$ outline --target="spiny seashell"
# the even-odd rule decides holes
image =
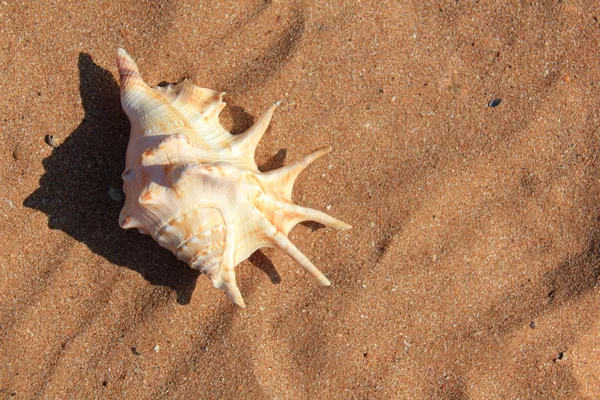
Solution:
[[[299,222],[310,220],[339,229],[349,229],[349,225],[317,210],[301,207],[291,202],[291,195],[294,182],[299,173],[314,160],[332,150],[330,146],[319,148],[292,164],[272,171],[260,173],[254,160],[255,149],[268,126],[278,103],[271,105],[251,128],[243,134],[232,135],[219,124],[218,116],[226,104],[222,101],[223,93],[197,87],[186,81],[177,84],[151,88],[143,80],[135,63],[123,49],[117,51],[117,61],[120,77],[122,106],[132,124],[123,176],[126,200],[120,216],[121,228],[137,228],[140,233],[151,235],[160,245],[172,251],[179,259],[200,270],[210,278],[214,286],[225,291],[236,304],[245,306],[236,282],[234,267],[262,247],[275,247],[281,249],[303,267],[323,285],[330,285],[329,281],[288,239],[287,234]]]

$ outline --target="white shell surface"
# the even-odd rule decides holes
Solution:
[[[151,88],[143,80],[135,63],[123,49],[118,49],[117,57],[121,86],[121,103],[132,125],[123,176],[126,200],[120,216],[120,225],[124,228],[136,228],[142,233],[151,235],[162,246],[169,249],[181,260],[206,274],[217,288],[224,290],[235,303],[241,306],[245,305],[236,282],[234,267],[247,258],[260,247],[276,247],[287,253],[323,285],[329,285],[329,280],[286,238],[289,231],[300,222],[310,220],[339,229],[349,229],[349,225],[317,210],[301,207],[291,202],[291,195],[295,178],[309,163],[332,150],[330,146],[323,147],[312,152],[290,165],[264,173],[259,172],[254,159],[255,149],[267,128],[277,105],[272,104],[249,130],[239,135],[232,135],[219,124],[218,117],[225,104],[222,100],[223,93],[197,87],[186,81],[173,85]]]

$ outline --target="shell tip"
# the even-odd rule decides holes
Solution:
[[[119,222],[120,227],[124,229],[128,229],[134,227],[133,220],[132,216],[130,215],[121,214]]]
[[[246,308],[246,307],[245,303],[237,286],[233,287],[235,288],[229,288],[227,287],[224,289],[231,300],[237,305],[242,308]]]

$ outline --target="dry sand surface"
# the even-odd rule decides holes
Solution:
[[[0,399],[600,399],[600,8],[596,1],[245,1],[40,1],[8,0],[0,2],[0,182]],[[149,237],[117,226],[122,201],[113,199],[119,191],[130,124],[120,106],[115,60],[118,46],[129,51],[150,85],[189,78],[194,84],[229,93],[221,121],[228,130],[242,133],[273,100],[283,100],[257,152],[257,163],[265,170],[281,166],[320,146],[333,143],[334,151],[309,167],[297,181],[293,199],[301,205],[323,210],[355,226],[345,233],[301,224],[290,233],[291,240],[331,279],[332,287],[321,287],[285,254],[266,248],[237,267],[238,282],[248,307],[243,310]],[[53,149],[43,139],[50,133],[58,143]],[[497,107],[486,106],[493,99],[503,99]]]

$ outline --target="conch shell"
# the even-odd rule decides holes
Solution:
[[[331,146],[319,148],[290,165],[264,173],[259,171],[254,159],[255,150],[269,123],[278,103],[272,104],[244,134],[232,135],[219,124],[218,116],[226,104],[222,101],[223,93],[197,87],[186,81],[177,84],[151,88],[143,80],[136,64],[122,48],[117,51],[117,61],[120,77],[122,107],[130,120],[131,130],[126,157],[126,168],[122,176],[126,198],[119,220],[122,229],[137,228],[140,233],[151,235],[159,244],[173,252],[178,258],[207,275],[215,287],[224,290],[235,303],[244,307],[244,302],[236,282],[234,267],[262,247],[274,247],[283,250],[323,285],[330,285],[329,281],[288,239],[287,234],[299,222],[310,220],[342,230],[349,229],[349,225],[322,212],[292,204],[291,195],[294,182],[299,173],[314,160],[331,151]]]

